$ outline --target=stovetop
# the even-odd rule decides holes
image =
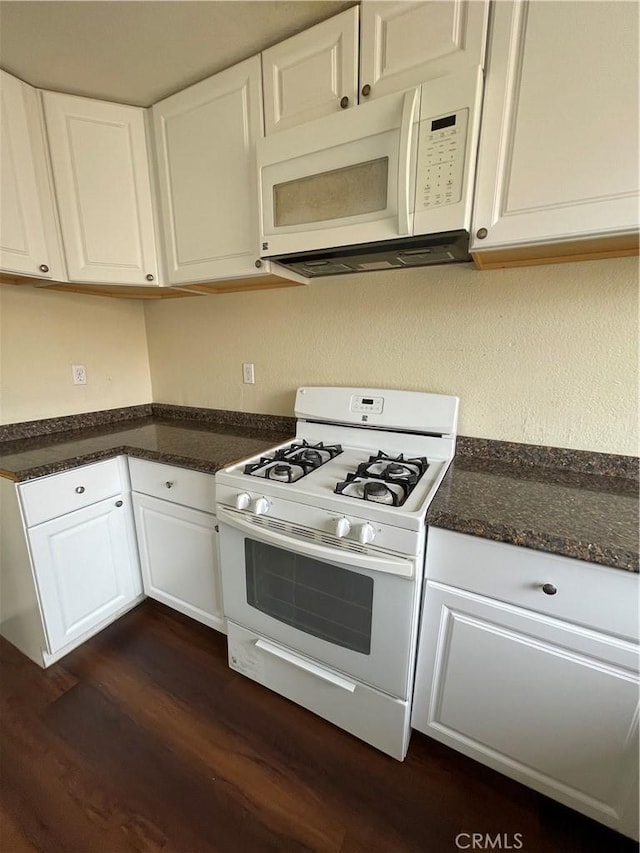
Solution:
[[[253,517],[254,522],[296,524],[321,534],[334,530],[340,539],[348,529],[357,530],[359,542],[371,542],[369,525],[374,525],[376,546],[385,539],[384,528],[391,530],[419,533],[424,530],[426,511],[454,455],[458,400],[451,396],[395,390],[329,387],[304,387],[297,390],[295,410],[297,421],[295,442],[277,446],[259,455],[223,469],[216,474],[216,501],[221,507]]]
[[[423,524],[428,506],[451,460],[433,457],[419,457],[423,470],[407,490],[401,501],[379,501],[348,493],[362,488],[367,484],[391,486],[390,492],[395,492],[394,484],[384,481],[378,476],[366,476],[361,472],[379,466],[378,452],[369,448],[352,447],[341,443],[341,451],[322,464],[291,481],[258,475],[260,470],[271,470],[280,463],[281,452],[289,449],[290,444],[272,448],[263,454],[225,468],[216,475],[216,488],[217,500],[224,505],[251,510],[251,506],[238,507],[238,496],[246,494],[252,504],[257,498],[280,499],[281,515],[289,502],[325,511],[336,517],[343,515],[363,519],[368,519],[418,530]],[[401,455],[393,448],[378,451],[396,459]],[[417,457],[415,451],[404,454],[404,462]],[[347,490],[340,487],[348,484]]]
[[[365,461],[360,462],[355,469],[348,472],[345,479],[337,482],[334,487],[333,492],[352,499],[382,504],[394,507],[402,506],[429,467],[427,457],[412,457],[402,453],[394,454],[378,451]],[[249,476],[291,485],[296,483],[343,453],[342,444],[327,445],[323,442],[311,443],[303,439],[274,451],[244,465],[243,473]]]

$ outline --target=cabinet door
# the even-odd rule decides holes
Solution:
[[[156,104],[152,109],[168,279],[173,284],[260,274],[255,265],[258,253],[257,173],[255,162],[255,142],[262,133],[262,107],[260,57],[254,57]]]
[[[355,6],[262,52],[266,135],[330,114],[357,103],[358,7]]]
[[[45,157],[36,93],[33,88],[0,70],[1,139],[0,150],[0,182],[2,189],[0,196],[0,268],[9,272],[45,278],[65,279],[57,246],[54,251],[49,243],[56,240],[54,213],[46,172]]]
[[[457,73],[472,67],[483,66],[484,61],[489,5],[488,0],[441,0],[398,2],[394,0],[363,0],[361,8],[360,73],[360,102],[406,89],[449,73]]]
[[[126,496],[120,495],[49,521],[29,530],[29,541],[38,591],[50,652],[54,654],[69,643],[103,624],[134,600],[140,592],[139,574],[131,536],[131,506]]]
[[[147,285],[158,281],[144,110],[134,107],[44,91],[43,98],[52,165],[69,277],[71,281]]]
[[[638,728],[638,649],[634,644],[431,581],[426,586],[413,710],[413,727],[501,772],[627,835],[637,832],[638,783],[637,772]]]
[[[478,252],[497,247],[567,241],[588,237],[637,231],[639,223],[638,110],[638,4],[632,3],[589,2],[547,3],[520,1],[495,3],[488,62],[473,225],[472,249]]]
[[[218,562],[218,548],[215,516],[145,495],[134,493],[133,500],[144,589],[147,595],[213,628],[225,631],[221,601]]]

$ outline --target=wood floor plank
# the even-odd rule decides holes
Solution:
[[[0,639],[0,850],[11,853],[304,853],[457,853],[456,836],[467,831],[500,838],[501,850],[520,833],[524,853],[632,853],[638,845],[424,736],[414,733],[406,762],[398,762],[227,667],[224,636],[152,602],[145,602],[45,672]]]

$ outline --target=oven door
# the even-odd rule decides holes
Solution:
[[[419,561],[392,556],[362,554],[319,544],[269,527],[269,521],[262,517],[260,526],[244,515],[218,507],[220,557],[225,617],[259,634],[400,699],[408,699],[415,652],[420,586]]]

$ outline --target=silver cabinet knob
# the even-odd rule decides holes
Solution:
[[[262,261],[259,259],[258,259],[254,262],[254,266],[257,268],[261,268],[262,266]]]
[[[476,237],[479,239],[484,239],[486,238],[488,234],[488,230],[485,228],[480,228],[476,233]]]
[[[79,486],[75,488],[75,492],[78,494],[83,494],[85,491],[85,487],[83,486]]]
[[[151,274],[147,274],[145,277],[147,281],[152,282],[150,281],[154,281],[154,276]]]
[[[49,266],[45,264],[41,264],[39,267],[39,270],[44,273],[45,273],[49,272]]]
[[[545,583],[542,587],[542,591],[547,595],[555,595],[557,592],[557,587],[550,583]]]
[[[119,500],[115,502],[115,506],[119,508],[123,506],[123,501],[121,500]]]
[[[365,97],[369,95],[371,91],[371,86],[368,84],[364,84],[361,90],[361,94]]]
[[[340,106],[343,110],[349,106],[349,99],[347,96],[343,96],[340,101]]]
[[[165,484],[166,488],[170,489],[173,487],[174,483],[173,481],[166,481]]]

